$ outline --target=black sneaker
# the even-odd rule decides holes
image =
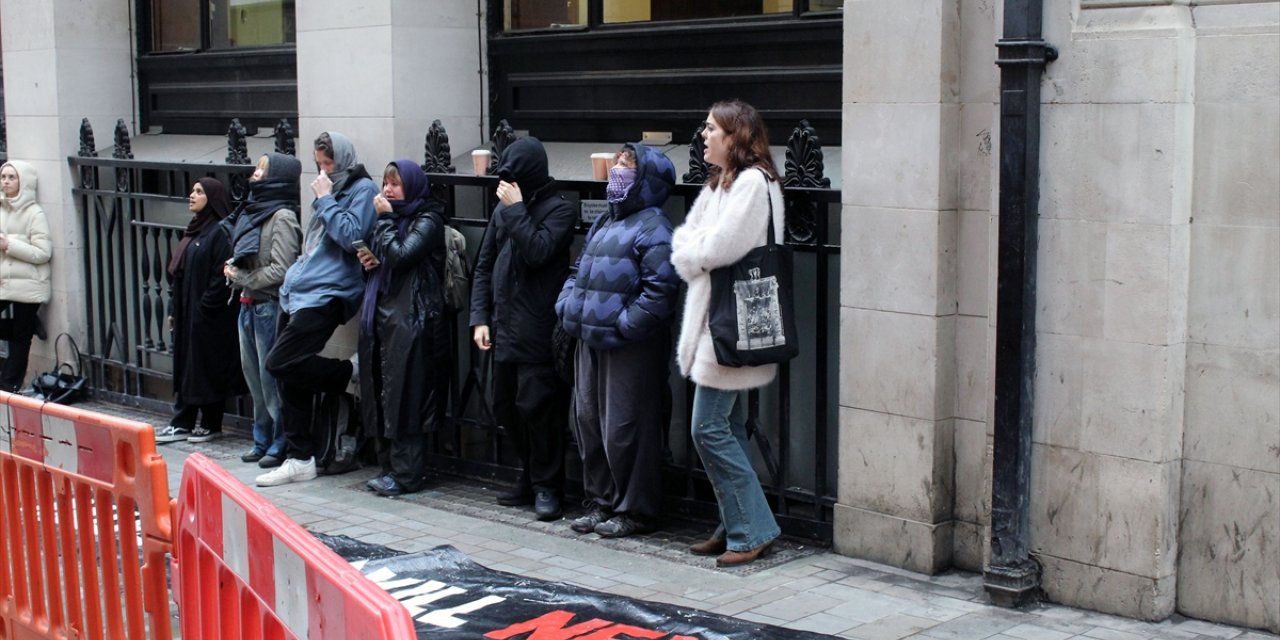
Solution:
[[[202,426],[198,426],[192,431],[187,439],[188,442],[197,443],[209,442],[222,436],[222,432],[210,430]]]
[[[595,526],[593,531],[603,538],[620,538],[632,535],[648,533],[656,529],[653,525],[645,520],[625,514],[618,514],[606,521]]]
[[[586,534],[594,532],[597,526],[609,520],[611,514],[600,505],[593,501],[589,504],[587,513],[573,520],[569,526],[574,531],[581,534]]]
[[[192,431],[186,428],[170,425],[156,430],[155,439],[156,443],[169,443],[182,441],[186,441],[190,438]]]
[[[242,462],[251,463],[257,462],[265,456],[265,453],[255,447],[250,450],[241,456]]]
[[[408,492],[389,474],[373,478],[366,482],[365,486],[370,490],[380,496],[387,497],[392,497],[401,495]]]
[[[260,468],[269,469],[279,467],[283,462],[283,454],[280,456],[275,456],[268,454],[258,460],[258,465]]]

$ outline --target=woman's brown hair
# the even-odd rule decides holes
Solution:
[[[713,104],[709,110],[711,116],[724,133],[728,148],[728,167],[711,166],[706,183],[714,190],[721,186],[727,188],[731,187],[739,172],[754,167],[762,169],[770,178],[777,179],[778,174],[770,152],[766,125],[754,107],[738,99],[731,99]]]

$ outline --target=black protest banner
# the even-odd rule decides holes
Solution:
[[[419,637],[435,640],[633,640],[820,640],[829,636],[766,625],[692,609],[603,593],[567,584],[531,579],[486,568],[447,544],[423,553],[406,554],[343,537],[319,536],[323,542],[402,602],[416,622]]]

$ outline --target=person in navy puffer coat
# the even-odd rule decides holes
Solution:
[[[675,314],[679,278],[670,262],[672,226],[661,207],[675,183],[675,167],[661,152],[638,144],[626,144],[620,152],[617,164],[610,169],[607,192],[610,208],[591,228],[576,268],[563,287],[555,307],[565,331],[580,340],[576,355],[574,405],[584,490],[589,500],[588,512],[571,523],[573,531],[615,538],[654,530],[660,510],[660,475],[662,464],[663,406],[654,399],[663,397],[671,355],[670,326]]]

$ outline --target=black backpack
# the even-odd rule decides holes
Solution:
[[[361,427],[358,407],[352,395],[344,391],[324,393],[317,396],[313,423],[316,428],[316,466],[318,475],[332,475],[344,473],[361,468],[361,457],[365,439]]]

